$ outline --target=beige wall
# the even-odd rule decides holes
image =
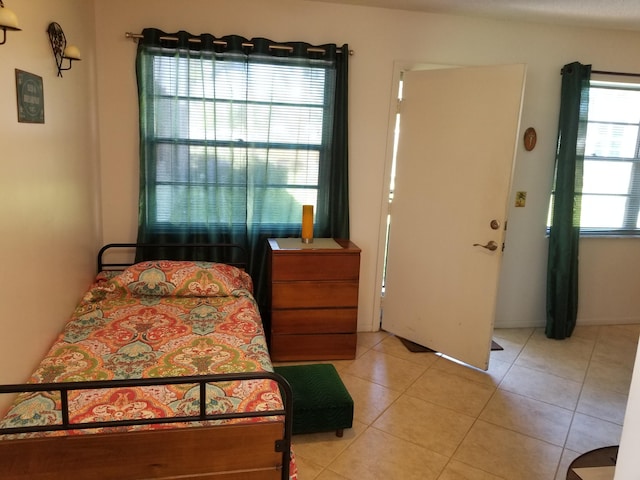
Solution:
[[[538,130],[538,146],[531,152],[518,149],[513,191],[528,191],[526,208],[511,207],[497,317],[497,326],[543,325],[547,241],[544,230],[553,165],[561,65],[576,60],[593,64],[596,69],[640,72],[640,33],[621,32],[506,22],[289,0],[186,0],[179,2],[167,0],[4,0],[19,15],[23,32],[10,32],[6,44],[0,46],[0,366],[0,383],[20,382],[26,379],[55,337],[94,274],[94,256],[100,242],[135,240],[136,225],[138,144],[136,85],[134,71],[135,43],[124,38],[124,32],[154,26],[170,32],[180,30],[267,37],[278,41],[303,40],[310,43],[345,42],[356,52],[350,63],[351,207],[351,238],[363,249],[359,330],[376,329],[379,316],[379,284],[384,210],[389,170],[388,145],[394,74],[398,65],[429,63],[460,65],[527,63],[528,71],[522,127],[533,126]],[[640,322],[639,274],[640,241],[633,239],[584,239],[581,244],[580,324]],[[44,84],[46,124],[34,125],[16,122],[15,68],[42,76]],[[79,45],[84,60],[58,79],[45,27],[53,20],[61,24],[70,42]],[[408,239],[407,248],[422,248],[419,242]]]
[[[0,46],[0,249],[0,384],[25,381],[53,341],[70,314],[94,272],[94,254],[98,240],[97,152],[96,147],[93,12],[93,3],[80,0],[8,0],[4,4],[17,13],[23,32],[9,32],[6,44]],[[15,68],[42,76],[45,101],[45,124],[17,123]],[[62,26],[69,41],[80,48],[85,59],[59,79],[46,29],[51,20]]]
[[[531,152],[518,149],[513,191],[528,191],[526,208],[510,208],[509,227],[498,306],[497,326],[527,326],[544,324],[547,239],[544,230],[553,165],[561,65],[576,60],[593,64],[596,69],[640,72],[640,58],[636,51],[640,33],[622,32],[516,23],[289,0],[245,0],[240,8],[233,0],[186,0],[178,3],[167,0],[6,0],[6,4],[18,14],[23,32],[9,32],[7,44],[0,46],[0,239],[0,383],[24,381],[53,340],[94,274],[94,255],[101,242],[135,240],[138,177],[137,106],[134,68],[135,44],[123,35],[152,25],[170,32],[180,30],[267,37],[277,40],[304,40],[310,43],[345,42],[356,52],[350,63],[351,198],[352,238],[363,250],[359,330],[377,329],[382,238],[389,170],[389,124],[394,83],[398,66],[425,63],[460,65],[527,63],[528,73],[522,124],[538,129],[538,146]],[[640,322],[640,241],[633,239],[584,239],[581,244],[580,324]],[[42,76],[45,96],[45,125],[30,125],[16,122],[15,68]],[[58,79],[45,27],[53,20],[61,24],[70,42],[81,48],[84,60]]]
[[[282,41],[303,40],[315,45],[328,42],[347,43],[356,52],[350,61],[350,128],[351,224],[352,240],[363,249],[362,259],[359,330],[376,329],[379,317],[379,288],[384,211],[389,169],[389,130],[394,71],[400,65],[423,63],[470,65],[525,63],[528,68],[522,127],[534,126],[538,132],[538,145],[533,152],[518,149],[513,191],[528,192],[526,208],[511,207],[497,313],[497,326],[524,326],[545,324],[545,285],[547,244],[545,228],[556,138],[561,66],[575,60],[593,64],[596,69],[640,72],[640,58],[635,50],[640,41],[640,33],[622,32],[497,21],[291,0],[245,1],[240,8],[235,0],[190,0],[179,3],[168,0],[116,0],[96,3],[96,18],[103,203],[104,241],[135,240],[137,188],[137,115],[134,64],[136,44],[124,38],[125,31],[139,32],[143,27],[155,27],[171,32],[183,29],[195,33],[209,32],[217,36],[239,34],[247,37],[260,36]],[[583,240],[579,323],[640,322],[640,296],[628,294],[640,286],[637,267],[640,262],[640,240]],[[407,248],[422,248],[419,241],[407,239]]]
[[[599,69],[640,72],[640,58],[635,51],[640,33],[571,28],[427,14],[289,0],[246,0],[238,10],[236,1],[188,0],[177,4],[168,0],[115,0],[108,2],[77,0],[8,0],[6,4],[18,14],[23,32],[10,32],[7,43],[0,47],[0,162],[0,223],[2,230],[0,249],[0,383],[23,381],[52,341],[93,275],[95,251],[100,242],[135,240],[138,170],[136,82],[134,73],[135,43],[124,38],[124,32],[155,26],[169,32],[179,30],[268,37],[277,40],[304,40],[312,43],[347,42],[355,52],[350,64],[351,192],[352,239],[363,248],[359,329],[377,329],[383,219],[389,168],[389,130],[394,82],[399,66],[426,63],[461,65],[527,63],[528,75],[522,122],[538,130],[538,145],[533,152],[518,151],[513,190],[528,191],[526,208],[510,208],[509,227],[498,306],[497,326],[543,325],[547,241],[544,228],[553,165],[561,65],[577,59]],[[640,242],[633,239],[583,239],[581,246],[581,277],[580,324],[640,322],[639,272]],[[16,119],[15,68],[41,75],[45,84],[45,125],[21,124]],[[45,27],[53,20],[61,24],[70,42],[80,46],[84,60],[58,79]]]
[[[356,52],[350,63],[351,204],[352,238],[363,249],[359,330],[376,329],[379,316],[379,283],[384,210],[389,170],[388,143],[394,81],[399,65],[426,63],[461,65],[527,63],[528,73],[522,125],[537,127],[539,142],[534,152],[518,149],[513,191],[528,191],[526,208],[511,207],[498,309],[497,326],[543,325],[547,241],[544,228],[553,165],[561,65],[577,59],[599,69],[640,72],[640,59],[633,46],[640,43],[640,33],[571,28],[427,14],[289,0],[245,1],[239,10],[235,1],[189,0],[178,4],[168,0],[113,0],[109,2],[78,0],[7,0],[7,5],[19,15],[23,32],[10,32],[7,44],[0,46],[0,166],[0,224],[3,228],[0,246],[0,383],[23,381],[51,342],[93,275],[95,253],[99,242],[135,240],[138,172],[137,107],[134,67],[135,44],[123,35],[152,25],[170,32],[180,30],[267,37],[277,40],[304,40],[311,43],[346,42]],[[640,322],[639,278],[640,242],[634,239],[584,239],[582,243],[580,323]],[[18,68],[42,76],[44,84],[46,124],[19,124],[16,119],[14,70]],[[84,60],[58,79],[45,30],[51,20],[61,23],[70,42],[80,46]],[[422,248],[408,239],[408,248]]]

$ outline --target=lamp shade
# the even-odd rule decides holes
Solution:
[[[68,59],[75,60],[81,60],[81,57],[79,49],[75,46],[73,45],[68,45],[65,49],[64,48],[63,57]]]
[[[17,31],[21,30],[19,27],[18,20],[16,14],[11,10],[5,7],[0,7],[0,27],[1,29]]]

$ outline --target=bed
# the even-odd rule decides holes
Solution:
[[[18,395],[0,422],[0,478],[5,479],[55,479],[62,478],[121,479],[296,479],[297,473],[291,448],[292,402],[290,385],[273,371],[258,309],[252,294],[252,279],[236,263],[158,260],[135,263],[105,262],[104,257],[117,251],[148,248],[138,244],[109,244],[98,253],[99,272],[56,341],[26,384],[0,386],[0,393]],[[233,245],[208,245],[207,251],[235,252]],[[204,248],[193,243],[179,248]]]

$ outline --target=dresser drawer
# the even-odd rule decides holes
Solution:
[[[303,335],[272,335],[270,352],[272,360],[277,361],[302,360],[326,360],[349,359],[355,358],[357,338],[356,332],[351,334],[325,334]]]
[[[326,251],[315,253],[307,251],[273,255],[272,262],[271,281],[322,280],[344,280],[357,281],[359,277],[359,266],[360,262],[359,253],[330,253]]]
[[[353,282],[313,282],[301,281],[293,283],[282,283],[274,282],[272,285],[272,309],[277,309],[286,308],[293,309],[297,308],[350,307],[357,307],[358,303],[358,284]]]
[[[357,308],[342,309],[336,308],[329,308],[327,309],[303,309],[273,310],[271,319],[272,323],[271,330],[272,334],[302,334],[325,333],[352,333],[356,331],[357,325]]]

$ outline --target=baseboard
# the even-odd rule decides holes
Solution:
[[[523,328],[537,328],[546,326],[544,322],[529,322],[507,321],[503,321],[501,322],[497,322],[493,325],[495,329],[502,329]]]
[[[632,317],[612,318],[578,318],[576,324],[579,326],[600,326],[623,325],[640,324],[640,317]],[[536,322],[530,321],[526,322],[510,321],[501,321],[494,324],[495,329],[533,328],[544,328],[546,325],[544,321],[540,322]],[[367,332],[380,331],[380,329],[376,330],[371,330],[359,329],[358,332]]]
[[[582,326],[600,326],[621,325],[640,324],[640,317],[624,317],[620,318],[578,318],[575,325]]]
[[[640,324],[640,317],[634,317],[612,318],[579,318],[575,321],[577,326],[604,326],[621,325]],[[502,322],[496,322],[494,328],[498,329],[517,328],[545,328],[545,322],[516,322],[504,321]]]

